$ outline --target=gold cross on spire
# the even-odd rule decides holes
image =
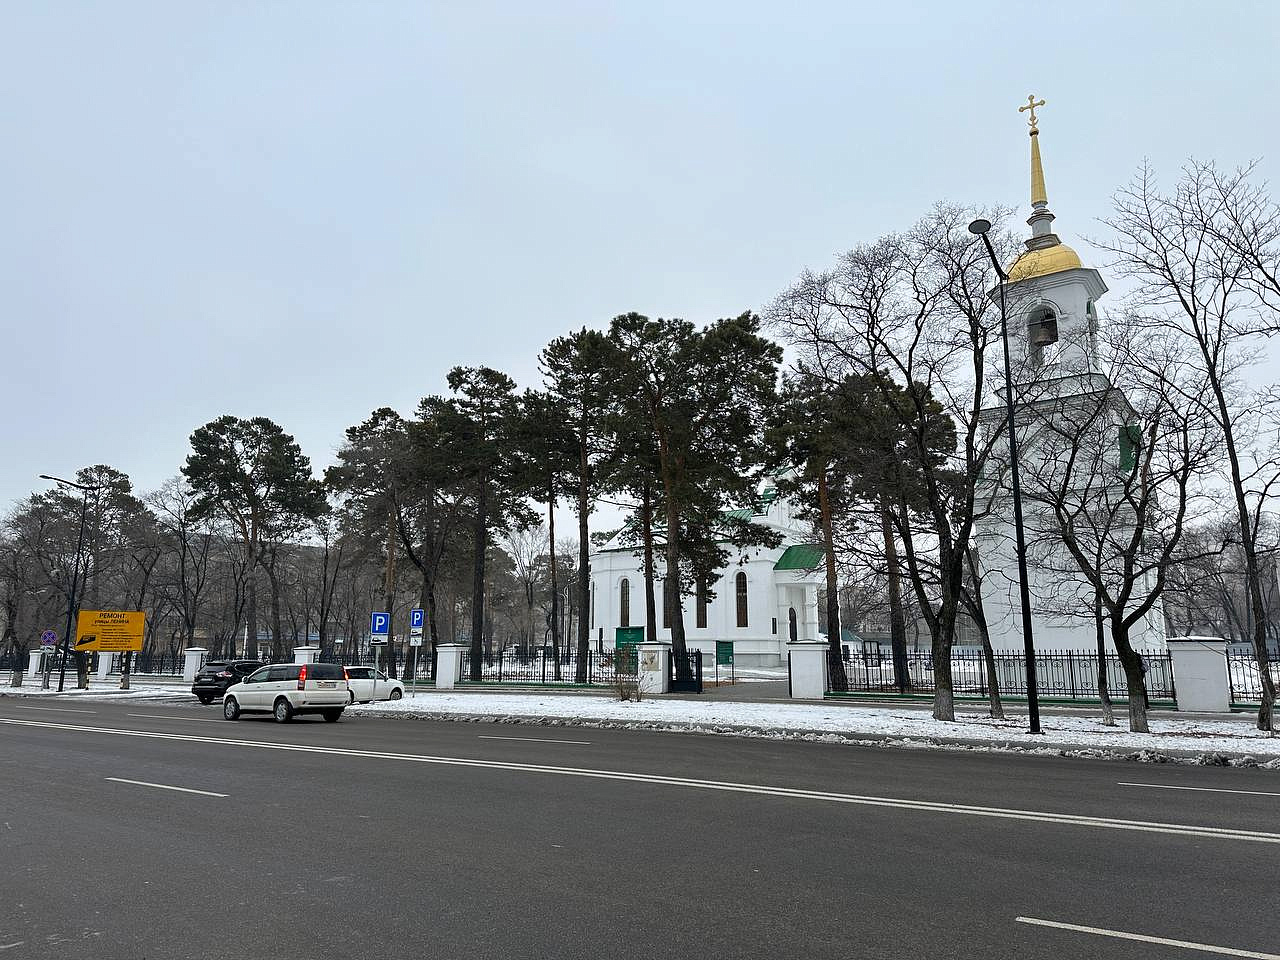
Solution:
[[[1029,122],[1032,133],[1038,133],[1037,120],[1035,110],[1039,107],[1046,105],[1045,100],[1041,99],[1037,101],[1034,94],[1028,96],[1028,103],[1018,108],[1019,112],[1030,111]]]

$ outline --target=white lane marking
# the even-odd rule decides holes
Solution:
[[[68,712],[86,714],[96,714],[97,711],[72,708],[55,708],[15,705],[15,709],[40,711],[45,712]]]
[[[478,735],[477,739],[542,743],[566,744],[589,745],[592,741],[550,739],[494,736]]]
[[[127,717],[140,718],[150,718],[168,720],[176,720],[188,722],[198,722],[223,723],[226,721],[207,718],[195,718],[160,715],[132,714],[126,714]]]
[[[855,795],[763,785],[705,780],[617,771],[453,757],[410,754],[180,734],[0,717],[0,724],[158,740],[258,748],[268,750],[408,762],[588,778],[819,801],[1007,819],[1174,835],[1280,844],[1280,834],[1205,826],[1115,819],[1012,808],[999,808],[875,796]]]
[[[1174,785],[1137,782],[1118,782],[1118,785],[1159,789],[1207,792],[1274,797],[1280,797],[1280,792],[1255,791]]]
[[[27,941],[18,941],[12,943],[0,945],[0,950],[6,950],[10,949],[14,947],[20,946]]]
[[[1120,939],[1149,943],[1220,955],[1248,958],[1255,960],[1280,960],[1280,954],[1265,953],[1147,935],[1027,917],[1017,917],[1016,922]]]
[[[163,784],[113,777],[107,777],[103,780],[119,783],[142,786],[200,795],[222,798],[227,798],[227,794]]]

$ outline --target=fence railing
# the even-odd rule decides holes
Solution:
[[[1256,659],[1253,653],[1239,650],[1227,650],[1227,664],[1231,701],[1235,703],[1260,702],[1262,690],[1262,676]],[[1268,660],[1268,672],[1274,683],[1280,685],[1280,655],[1272,654]]]
[[[532,650],[508,650],[488,656],[480,656],[480,682],[527,684],[572,684],[611,685],[616,682],[620,660],[623,674],[634,673],[634,658],[616,657],[614,651],[589,652],[584,663],[583,679],[578,679],[579,660],[575,649],[567,648],[561,651],[558,657],[548,650],[537,648]],[[472,682],[473,661],[469,650],[462,653],[461,678],[463,683]]]
[[[1037,693],[1042,697],[1089,700],[1098,700],[1098,656],[1084,651],[1043,651],[1036,654]],[[853,656],[845,661],[849,692],[899,693],[900,689],[891,657],[873,654]],[[988,695],[987,666],[982,651],[953,651],[951,656],[952,688],[956,694]],[[1172,660],[1167,652],[1142,653],[1146,668],[1145,681],[1148,698],[1174,699]],[[995,674],[1001,695],[1027,696],[1025,654],[997,653],[995,657]],[[932,653],[912,653],[907,654],[907,693],[931,693],[936,689],[934,663]],[[1113,698],[1128,697],[1128,684],[1120,657],[1112,655],[1105,658],[1108,692]]]

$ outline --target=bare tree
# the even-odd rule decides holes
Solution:
[[[1029,383],[1019,405],[1027,438],[1021,462],[1030,550],[1038,567],[1052,572],[1053,595],[1039,597],[1042,607],[1062,615],[1094,617],[1099,602],[1125,673],[1131,731],[1148,732],[1145,666],[1140,647],[1155,644],[1163,629],[1158,606],[1172,567],[1187,560],[1185,533],[1190,515],[1208,500],[1207,482],[1221,452],[1213,420],[1202,399],[1203,378],[1187,360],[1185,344],[1165,331],[1122,318],[1104,327],[1096,360],[1098,371]]]
[[[1173,333],[1189,342],[1189,358],[1204,373],[1208,409],[1223,440],[1253,626],[1251,639],[1262,683],[1258,728],[1274,732],[1275,683],[1269,671],[1264,594],[1258,539],[1277,489],[1277,462],[1261,438],[1274,432],[1274,408],[1266,391],[1250,391],[1245,381],[1260,341],[1280,330],[1280,316],[1277,312],[1277,261],[1280,257],[1280,210],[1252,180],[1250,168],[1226,175],[1213,164],[1191,162],[1170,192],[1161,192],[1150,166],[1144,166],[1132,183],[1115,195],[1115,214],[1107,223],[1116,236],[1099,244],[1114,254],[1116,270],[1137,282],[1133,303],[1148,324]]]
[[[871,375],[883,388],[883,398],[903,429],[905,470],[898,487],[917,483],[924,510],[916,517],[902,499],[891,512],[909,579],[931,635],[935,681],[934,718],[955,720],[950,658],[965,577],[967,548],[981,509],[976,485],[991,446],[1001,435],[980,430],[981,412],[994,401],[987,369],[987,352],[998,336],[1000,318],[987,295],[996,282],[984,250],[967,231],[967,224],[984,211],[940,204],[909,232],[852,249],[832,272],[805,275],[774,304],[770,317],[797,349],[804,369],[833,383],[853,372]],[[937,442],[948,421],[956,435],[948,450]],[[985,212],[986,219],[1000,221],[1002,211]]]

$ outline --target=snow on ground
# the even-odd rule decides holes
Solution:
[[[149,683],[131,686],[130,690],[119,690],[118,680],[94,683],[87,689],[76,689],[69,684],[60,695],[57,690],[57,680],[55,676],[49,689],[41,690],[39,678],[33,683],[25,682],[21,688],[0,687],[0,696],[31,697],[57,697],[94,700],[148,700],[182,698],[194,701],[190,685],[178,686]],[[69,683],[74,683],[74,677]]]
[[[1010,714],[1010,719],[999,722],[978,714],[960,714],[957,723],[938,722],[926,713],[882,707],[854,707],[809,703],[753,703],[667,699],[624,702],[604,697],[565,697],[552,694],[485,694],[433,692],[395,702],[385,702],[356,708],[355,714],[487,719],[530,718],[536,722],[692,729],[704,732],[755,732],[760,735],[797,733],[831,735],[836,738],[951,743],[1033,749],[1049,746],[1127,752],[1249,755],[1280,764],[1280,737],[1268,737],[1240,720],[1151,719],[1151,734],[1130,734],[1123,714],[1117,727],[1106,728],[1099,717],[1053,715],[1041,717],[1045,736],[1028,735],[1025,715]]]

